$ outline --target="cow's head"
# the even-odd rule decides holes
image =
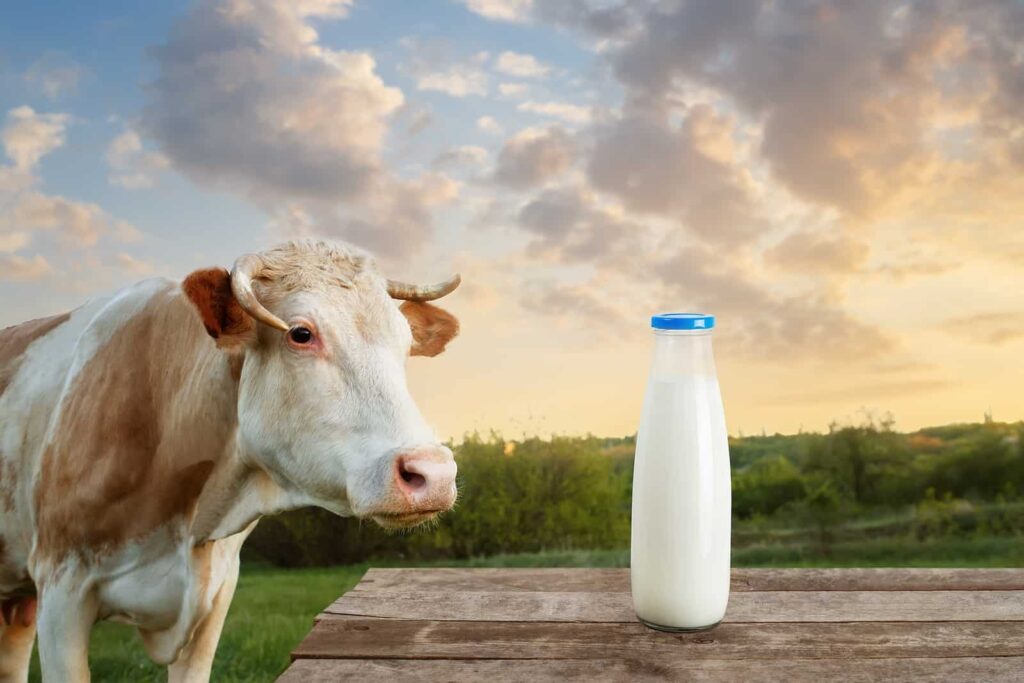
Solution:
[[[371,517],[384,527],[406,527],[425,521],[454,505],[456,464],[449,449],[437,441],[408,392],[405,369],[407,355],[437,355],[458,332],[458,321],[449,313],[427,303],[456,289],[459,276],[439,285],[424,288],[384,279],[366,254],[346,245],[302,242],[287,244],[264,253],[239,257],[231,273],[219,268],[194,272],[184,281],[183,289],[198,309],[206,329],[220,347],[241,361],[238,402],[239,452],[248,463],[265,471],[299,504],[315,504],[341,514]]]

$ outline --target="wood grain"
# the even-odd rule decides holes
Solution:
[[[689,634],[665,634],[636,623],[470,622],[350,618],[320,620],[293,653],[294,658],[509,659],[645,659],[652,656],[692,659],[837,659],[891,657],[946,657],[1019,656],[1024,650],[1024,622],[897,622],[789,624],[723,624],[711,631]]]
[[[1024,570],[1018,569],[733,569],[731,588],[733,592],[760,591],[839,591],[1024,590]],[[629,570],[624,568],[571,569],[559,568],[520,569],[494,568],[470,569],[464,568],[435,568],[431,569],[370,569],[356,589],[380,591],[441,590],[452,591],[609,592],[629,592]]]
[[[724,623],[919,621],[1024,621],[1024,591],[898,591],[880,592],[776,591],[772,592],[739,592],[731,596]],[[328,618],[332,615],[445,621],[602,622],[634,622],[635,618],[630,593],[584,592],[499,592],[351,591],[328,607],[322,617]]]
[[[677,659],[671,661],[626,659],[572,660],[427,660],[393,659],[324,660],[304,659],[296,661],[279,680],[283,683],[333,683],[344,680],[376,680],[402,683],[410,681],[486,681],[490,683],[537,682],[572,680],[603,681],[630,681],[679,680],[706,683],[734,683],[738,681],[785,681],[789,683],[821,683],[825,681],[842,681],[846,683],[875,683],[880,680],[895,683],[1002,683],[1019,682],[1024,668],[1024,657],[938,658],[814,660],[711,660],[689,661]]]
[[[628,569],[371,569],[353,590],[329,606],[293,654],[293,663],[280,680],[290,683],[315,683],[338,680],[445,681],[666,680],[717,682],[779,680],[794,683],[893,681],[939,683],[1024,681],[1024,570],[898,569],[739,569],[732,572],[732,593],[725,621],[712,631],[667,635],[636,623],[630,599]]]

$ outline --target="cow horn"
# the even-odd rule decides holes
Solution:
[[[246,312],[255,319],[271,327],[285,331],[289,329],[288,325],[264,307],[257,298],[252,288],[252,278],[262,270],[263,263],[259,256],[254,254],[247,254],[238,258],[235,262],[231,272],[231,284],[233,293],[237,301]]]
[[[395,299],[423,302],[438,299],[454,291],[461,282],[461,277],[458,273],[451,278],[441,283],[425,286],[406,283],[388,279],[387,284],[387,290],[390,296]]]

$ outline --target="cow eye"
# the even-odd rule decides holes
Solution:
[[[298,326],[290,329],[288,334],[290,338],[294,343],[303,345],[309,343],[313,338],[313,334],[311,330],[302,326]]]

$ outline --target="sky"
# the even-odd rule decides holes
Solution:
[[[698,311],[716,314],[715,351],[730,434],[793,432],[891,415],[900,430],[950,422],[1024,418],[1024,392],[1019,391],[1024,340],[1024,3],[1013,0],[860,0],[563,0],[200,0],[153,3],[4,3],[0,16],[0,326],[59,312],[148,276],[176,278],[295,237],[322,237],[360,244],[391,278],[429,282],[460,272],[465,284],[443,304],[460,318],[463,332],[441,357],[409,360],[412,393],[444,437],[466,433],[626,435],[636,430],[651,351],[650,314],[663,311]]]

